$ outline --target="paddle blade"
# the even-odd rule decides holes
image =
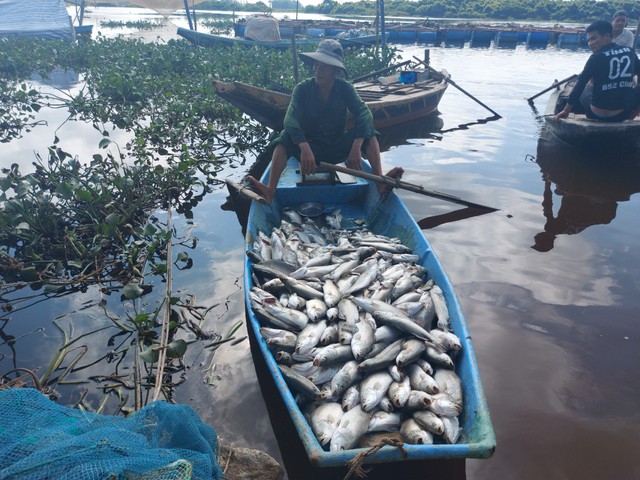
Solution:
[[[423,230],[433,228],[439,225],[477,216],[497,211],[498,210],[490,207],[482,208],[472,207],[468,207],[443,214],[427,217],[417,222],[419,227]]]

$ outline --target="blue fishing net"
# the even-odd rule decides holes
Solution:
[[[62,479],[66,480],[111,479],[179,480],[186,479],[222,479],[222,474],[217,459],[218,442],[216,432],[202,421],[190,406],[169,404],[161,401],[153,402],[127,418],[97,414],[58,405],[34,389],[21,388],[0,391],[0,479]]]

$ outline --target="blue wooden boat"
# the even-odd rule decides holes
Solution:
[[[456,444],[404,445],[405,458],[399,448],[385,446],[365,458],[364,463],[381,463],[426,460],[485,458],[491,456],[495,448],[496,440],[481,382],[470,334],[459,302],[453,288],[429,243],[401,200],[394,192],[381,201],[374,184],[366,180],[350,177],[351,183],[300,185],[299,163],[293,157],[288,162],[280,180],[275,197],[270,206],[253,201],[250,209],[245,240],[247,250],[252,250],[260,231],[270,234],[274,226],[280,225],[284,207],[297,209],[305,202],[321,202],[326,209],[340,208],[343,217],[342,228],[357,228],[355,220],[365,219],[367,228],[376,233],[398,238],[421,258],[417,263],[427,268],[430,276],[443,291],[449,308],[451,329],[462,340],[462,347],[456,360],[456,371],[463,383],[465,407],[460,416],[461,436]],[[344,466],[357,455],[368,450],[360,448],[339,451],[327,451],[321,447],[289,389],[268,346],[260,334],[261,323],[252,310],[248,293],[254,285],[249,256],[245,260],[244,282],[248,329],[255,342],[260,363],[265,362],[269,375],[281,397],[310,462],[313,466],[323,468]],[[269,173],[268,168],[262,179],[267,180]]]

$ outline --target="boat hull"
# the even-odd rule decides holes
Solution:
[[[557,138],[576,147],[612,149],[630,149],[634,150],[640,148],[640,120],[628,120],[621,122],[601,122],[589,119],[583,114],[570,114],[567,118],[556,121],[552,120],[552,116],[559,110],[558,103],[569,94],[574,82],[570,82],[563,88],[554,90],[550,96],[545,114],[546,128]]]
[[[381,202],[375,185],[357,178],[353,184],[296,186],[299,181],[299,165],[295,159],[290,159],[284,171],[274,200],[270,206],[253,202],[250,209],[246,237],[246,247],[251,250],[259,231],[270,233],[273,227],[280,224],[282,209],[286,207],[296,208],[304,202],[321,201],[327,209],[339,208],[344,218],[343,227],[347,228],[354,227],[354,219],[366,219],[367,227],[373,232],[398,238],[416,254],[420,257],[419,263],[425,267],[435,282],[443,291],[449,308],[451,327],[462,343],[462,349],[456,360],[456,371],[463,383],[465,407],[460,416],[462,431],[460,443],[428,445],[404,445],[405,457],[400,449],[386,446],[366,457],[364,463],[383,463],[422,460],[433,460],[479,458],[489,457],[495,449],[495,437],[480,379],[478,367],[464,316],[453,288],[429,244],[399,197],[392,192]],[[256,354],[261,357],[282,399],[311,465],[322,468],[344,466],[364,449],[352,449],[339,452],[325,451],[316,439],[285,382],[275,360],[266,343],[259,333],[261,325],[257,317],[253,314],[247,293],[253,286],[250,264],[248,257],[245,261],[244,286],[248,326],[257,342]],[[268,178],[268,169],[263,178]]]
[[[423,84],[419,83],[404,85],[399,84],[383,85],[372,82],[363,82],[355,84],[357,90],[373,114],[374,126],[378,129],[383,129],[413,121],[436,113],[440,101],[448,85],[443,78],[442,80]],[[274,130],[281,130],[288,105],[290,101],[290,95],[238,82],[231,83],[214,81],[214,87],[219,95],[262,124]]]

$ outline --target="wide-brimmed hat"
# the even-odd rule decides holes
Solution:
[[[302,61],[311,67],[316,61],[321,63],[339,68],[347,75],[348,73],[343,63],[343,50],[342,46],[338,41],[331,39],[325,39],[319,42],[316,52],[304,53],[300,53],[299,56]]]

